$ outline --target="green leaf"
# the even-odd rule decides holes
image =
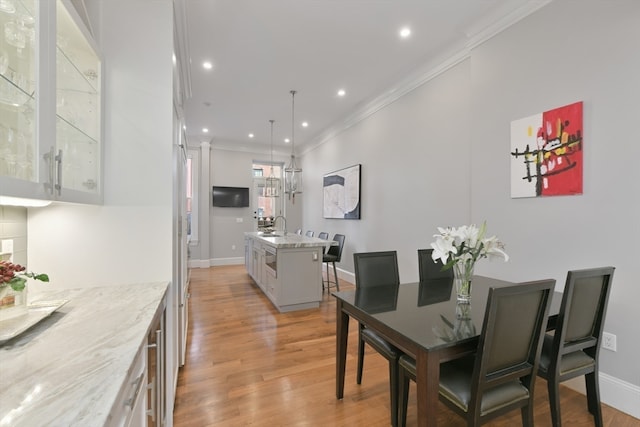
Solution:
[[[34,279],[39,280],[45,282],[49,282],[49,278],[47,274],[39,274],[33,276]]]
[[[26,279],[25,279],[21,277],[13,277],[8,283],[14,291],[19,292],[24,290],[26,282]]]

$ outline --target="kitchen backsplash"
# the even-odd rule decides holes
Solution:
[[[26,266],[27,262],[27,208],[22,207],[6,206],[0,205],[0,252],[3,252],[3,246],[7,247],[7,241],[13,241],[13,260],[12,262]]]

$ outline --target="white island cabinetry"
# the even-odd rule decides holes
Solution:
[[[318,307],[322,297],[322,259],[323,247],[329,246],[330,242],[317,238],[295,235],[270,235],[257,232],[245,234],[246,267],[248,272],[260,288],[280,312],[298,310]]]

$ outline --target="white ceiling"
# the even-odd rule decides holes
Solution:
[[[186,34],[179,33],[183,55],[187,60],[187,90],[190,82],[191,95],[185,102],[185,119],[189,145],[209,140],[215,146],[268,150],[270,141],[269,119],[274,119],[274,150],[288,153],[292,147],[282,141],[292,133],[291,88],[298,91],[295,100],[295,152],[322,141],[323,136],[339,131],[400,91],[401,82],[418,82],[456,55],[464,55],[471,47],[545,4],[551,0],[183,0],[176,2]],[[402,26],[409,26],[413,32],[408,39],[401,39],[397,33]],[[203,61],[212,61],[213,69],[205,70],[202,66]],[[337,97],[339,88],[346,90],[346,97]],[[298,125],[303,120],[309,121],[309,127],[303,128]],[[208,134],[202,132],[203,127],[210,129]]]

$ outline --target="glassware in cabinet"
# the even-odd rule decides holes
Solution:
[[[36,42],[35,38],[36,8],[34,0],[0,0],[0,27],[2,31],[0,38],[0,175],[20,180],[33,182],[37,181],[36,112],[35,98],[36,94]]]
[[[63,1],[57,0],[56,19],[56,156],[60,158],[57,174],[60,178],[58,185],[65,189],[76,190],[83,192],[96,193],[100,192],[101,110],[101,60],[85,31],[71,15],[72,10],[65,6]]]

